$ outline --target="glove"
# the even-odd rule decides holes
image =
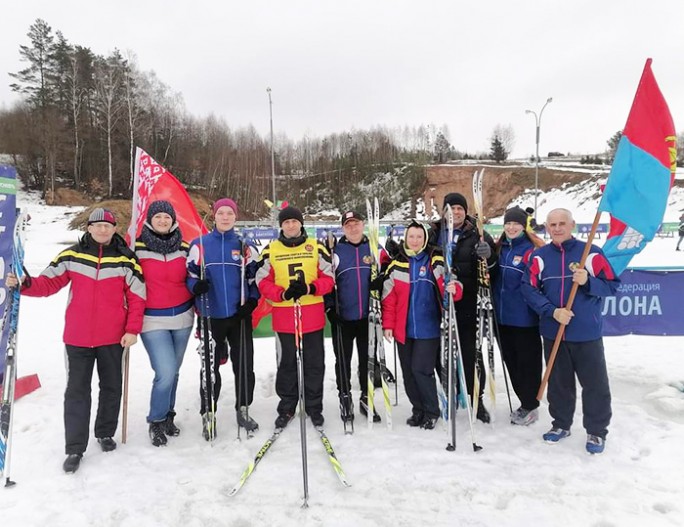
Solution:
[[[486,242],[482,241],[477,244],[476,249],[476,253],[478,257],[479,258],[488,259],[491,255],[491,247]]]
[[[201,279],[197,281],[193,287],[193,293],[196,295],[200,295],[204,294],[208,292],[210,288],[210,285],[208,281],[203,279]]]
[[[375,279],[370,282],[370,290],[372,291],[376,291],[381,292],[383,288],[384,279],[384,275],[378,275]]]
[[[250,298],[245,301],[245,303],[238,307],[236,315],[240,319],[244,319],[249,317],[253,312],[256,308],[258,303],[256,299]]]
[[[283,300],[297,300],[308,293],[308,289],[309,289],[305,283],[300,281],[293,281],[290,285],[287,290],[284,291],[283,296]]]
[[[334,308],[330,308],[326,310],[326,314],[328,319],[331,324],[339,324],[340,320],[340,318]]]

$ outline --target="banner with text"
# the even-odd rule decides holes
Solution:
[[[0,385],[4,375],[5,357],[9,327],[4,323],[8,295],[8,291],[5,285],[5,277],[11,266],[13,257],[13,240],[14,226],[16,219],[16,190],[17,184],[15,167],[0,165],[0,311],[3,315],[2,332],[0,336]]]
[[[620,276],[621,283],[615,296],[605,298],[603,305],[603,336],[615,336],[631,334],[646,335],[679,336],[684,335],[684,325],[682,321],[682,299],[684,299],[684,270],[648,270],[627,268]]]

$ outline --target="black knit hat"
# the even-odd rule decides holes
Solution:
[[[152,218],[159,213],[165,213],[171,216],[173,222],[176,223],[176,214],[174,209],[171,203],[167,201],[163,200],[158,200],[151,203],[148,208],[147,215],[147,222],[151,223]]]
[[[506,211],[504,215],[504,224],[510,222],[515,222],[521,224],[524,228],[527,225],[528,213],[524,210],[518,206],[514,206]]]
[[[299,221],[303,225],[304,222],[302,212],[298,209],[292,206],[288,206],[281,210],[278,217],[279,226],[282,226],[283,222],[290,219],[295,219]]]
[[[444,201],[443,207],[450,206],[459,205],[463,208],[466,213],[468,212],[468,206],[466,198],[462,194],[458,193],[450,193],[445,196]]]

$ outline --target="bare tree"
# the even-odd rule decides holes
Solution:
[[[112,197],[113,189],[112,139],[115,126],[121,116],[123,101],[121,94],[123,74],[120,54],[116,52],[106,59],[99,60],[96,66],[95,85],[96,102],[101,119],[100,125],[106,134],[108,179],[108,196]]]

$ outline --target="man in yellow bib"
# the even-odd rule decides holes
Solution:
[[[293,417],[298,401],[298,392],[294,312],[294,302],[298,300],[301,306],[302,343],[304,370],[305,409],[315,427],[323,426],[322,404],[324,371],[324,339],[325,313],[323,296],[333,290],[334,278],[330,255],[326,248],[314,238],[308,237],[303,227],[303,216],[299,209],[289,206],[280,211],[278,218],[281,230],[278,238],[263,249],[256,273],[256,282],[260,292],[272,306],[272,326],[276,336],[276,346],[278,361],[278,369],[276,377],[276,392],[280,399],[275,427],[283,429]]]

